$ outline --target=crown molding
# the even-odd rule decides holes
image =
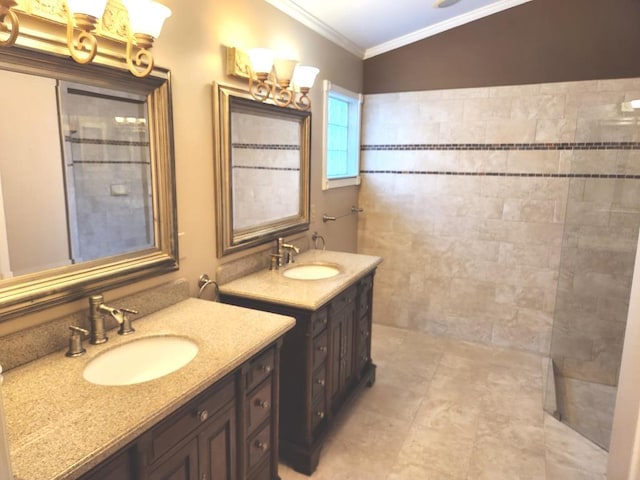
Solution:
[[[364,54],[363,59],[367,59],[372,57],[407,45],[423,39],[491,15],[520,5],[533,0],[502,0],[441,22],[389,41],[367,49]]]
[[[299,22],[361,59],[365,57],[365,50],[357,45],[341,34],[290,0],[265,0],[265,1]]]

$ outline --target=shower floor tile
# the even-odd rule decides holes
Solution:
[[[282,480],[449,480],[605,480],[607,453],[603,450],[543,411],[543,364],[541,357],[528,353],[435,337],[427,334],[375,324],[373,334],[373,358],[378,367],[377,382],[346,410],[324,446],[318,468],[311,477],[297,473],[283,463],[279,466]]]

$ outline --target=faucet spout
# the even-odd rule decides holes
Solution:
[[[108,340],[105,329],[104,316],[109,315],[119,323],[120,327],[118,334],[122,335],[126,335],[134,332],[131,321],[126,314],[138,314],[136,310],[121,308],[120,309],[108,306],[104,302],[104,297],[101,295],[94,295],[89,298],[90,306],[89,318],[90,322],[90,344],[101,344]]]

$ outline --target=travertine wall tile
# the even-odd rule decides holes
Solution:
[[[631,272],[640,221],[640,144],[640,134],[635,123],[626,126],[619,103],[640,97],[640,79],[612,80],[369,95],[365,98],[363,144],[362,160],[363,182],[358,203],[366,210],[358,219],[359,250],[386,258],[377,275],[374,302],[375,321],[450,337],[550,354],[563,374],[605,382],[615,381],[626,316]]]

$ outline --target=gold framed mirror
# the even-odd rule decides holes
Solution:
[[[0,81],[7,100],[2,113],[12,126],[2,139],[3,159],[0,163],[0,317],[6,319],[136,281],[145,277],[178,269],[177,231],[170,75],[168,70],[156,67],[151,75],[143,79],[133,77],[128,72],[97,64],[79,65],[69,59],[20,47],[2,50],[0,58]]]
[[[270,241],[278,237],[309,229],[310,211],[309,187],[310,183],[310,147],[311,113],[254,101],[247,91],[213,82],[214,107],[216,195],[217,235],[217,253],[219,257]]]

